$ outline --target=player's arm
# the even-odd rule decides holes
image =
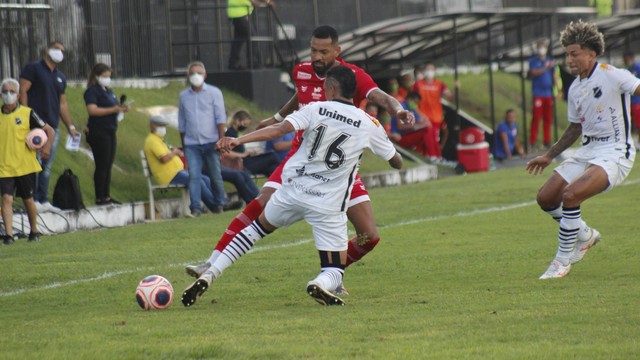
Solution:
[[[52,127],[47,124],[38,116],[34,110],[31,110],[30,115],[30,129],[39,128],[44,130],[49,140],[47,141],[41,151],[41,157],[44,159],[48,159],[50,155],[54,137],[55,137],[55,131]]]
[[[527,163],[526,169],[529,173],[534,175],[541,174],[544,169],[551,163],[553,159],[573,144],[580,136],[582,132],[582,127],[580,123],[570,123],[570,125],[559,140],[549,149],[547,153],[532,160]]]
[[[221,139],[217,142],[217,148],[222,152],[227,153],[237,146],[251,142],[271,140],[281,137],[288,133],[293,132],[295,129],[289,121],[283,121],[281,123],[264,128],[255,131],[237,138],[225,137]]]
[[[390,166],[396,169],[401,169],[403,165],[403,161],[401,156],[397,151],[394,155],[388,162]]]
[[[636,88],[633,94],[635,96],[640,96],[640,86],[636,87]]]
[[[412,112],[404,109],[399,102],[395,98],[391,96],[379,89],[372,89],[367,96],[368,99],[384,109],[390,114],[395,114],[395,117],[405,123],[413,124],[415,122],[415,118]]]
[[[260,129],[265,127],[270,126],[283,121],[286,116],[294,112],[299,107],[298,95],[297,90],[287,103],[276,113],[270,118],[262,120],[255,129]]]

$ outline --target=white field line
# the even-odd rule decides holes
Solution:
[[[536,201],[530,201],[503,206],[486,208],[460,212],[450,215],[446,215],[434,216],[417,219],[409,220],[383,226],[379,228],[390,228],[452,218],[478,215],[496,212],[507,211],[523,207],[534,205]],[[109,272],[94,277],[53,283],[37,287],[17,289],[0,293],[0,297],[8,297],[18,295],[27,292],[44,290],[66,286],[74,285],[80,283],[96,281],[134,272],[139,272],[143,270],[150,270],[153,268],[136,268],[132,269]],[[289,243],[273,245],[258,246],[249,252],[267,251],[272,249],[292,247],[312,242],[313,238],[308,238]],[[621,186],[631,185],[640,183],[640,178],[634,180],[625,182]],[[181,267],[187,265],[187,263],[175,263],[167,265],[170,267]]]

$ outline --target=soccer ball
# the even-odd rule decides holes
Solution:
[[[136,299],[139,306],[145,310],[158,310],[167,309],[172,304],[174,292],[171,283],[164,277],[157,275],[150,275],[141,280],[136,289]]]
[[[30,150],[37,150],[43,147],[46,143],[48,139],[45,131],[39,128],[35,128],[28,133],[26,139],[26,143]]]

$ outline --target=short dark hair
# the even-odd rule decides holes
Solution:
[[[512,108],[510,108],[506,110],[505,114],[511,113],[515,113],[515,110]]]
[[[93,66],[93,67],[90,72],[89,77],[88,75],[87,87],[90,87],[96,84],[97,84],[97,78],[103,73],[108,71],[111,72],[112,70],[109,66],[103,63],[98,63]]]
[[[339,39],[337,31],[332,27],[327,25],[322,25],[314,29],[311,36],[320,39],[326,39],[331,38],[333,44],[337,44]]]
[[[327,73],[327,80],[332,79],[339,85],[340,90],[339,92],[342,97],[350,99],[354,97],[356,90],[356,78],[353,70],[345,66],[340,65],[336,67],[331,68]]]

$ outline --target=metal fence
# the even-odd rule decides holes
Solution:
[[[226,14],[226,0],[14,0],[0,1],[0,77],[17,77],[23,65],[41,58],[48,42],[58,40],[66,44],[65,60],[59,68],[71,79],[85,79],[92,65],[99,61],[111,65],[116,77],[143,77],[177,75],[182,74],[187,63],[193,60],[202,60],[210,71],[224,71],[226,67],[232,41],[232,28]],[[454,11],[472,11],[497,8],[521,4],[519,0],[276,0],[278,9],[274,12],[265,7],[257,8],[252,17],[256,38],[256,48],[265,66],[288,67],[294,57],[294,50],[306,49],[311,31],[320,24],[330,24],[342,33],[382,20],[407,15]],[[562,5],[585,5],[589,0],[537,0],[539,6]]]

